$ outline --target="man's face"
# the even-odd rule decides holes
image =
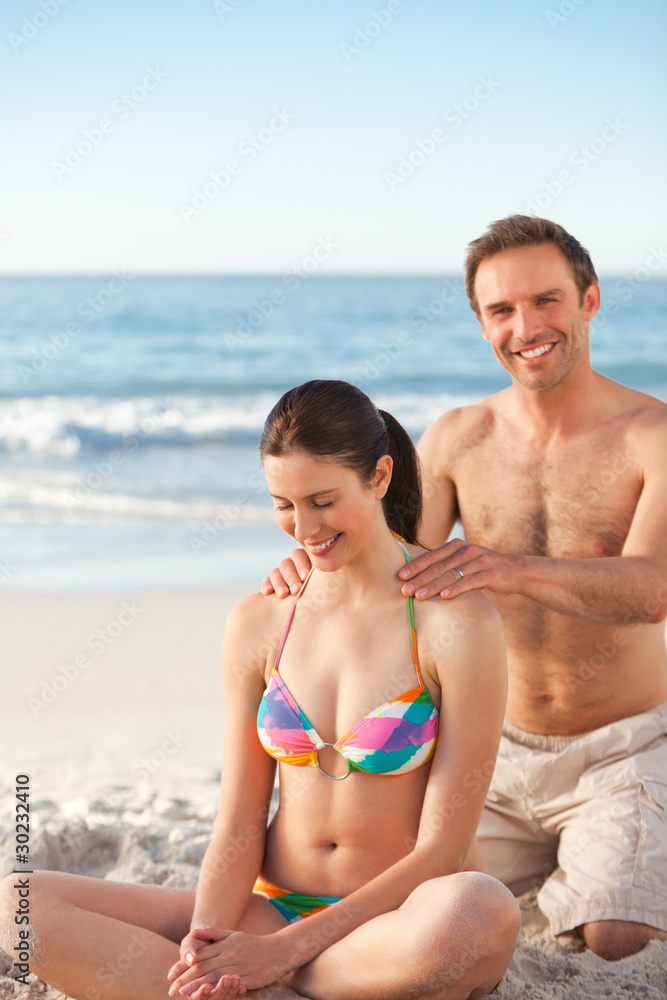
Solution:
[[[588,324],[599,308],[599,287],[595,283],[585,292],[583,305],[569,263],[556,246],[548,244],[501,252],[484,260],[479,266],[475,281],[475,290],[479,307],[478,317],[484,336],[491,344],[498,362],[524,387],[535,390],[546,390],[558,385],[572,370],[588,349]]]

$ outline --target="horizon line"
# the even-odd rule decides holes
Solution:
[[[292,269],[275,271],[133,271],[120,266],[109,270],[81,271],[32,271],[0,272],[0,279],[47,278],[104,278],[119,272],[134,278],[281,278],[286,274],[296,274]],[[340,279],[431,278],[435,279],[464,278],[465,272],[461,270],[455,271],[371,271],[337,272],[325,274],[307,273],[300,275],[302,281]],[[600,271],[599,278],[620,278],[633,276],[633,269]],[[667,280],[667,275],[652,274],[642,284]]]

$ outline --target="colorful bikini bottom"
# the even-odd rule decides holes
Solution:
[[[323,910],[329,906],[339,901],[341,897],[313,896],[294,893],[273,885],[265,880],[261,876],[256,879],[253,892],[266,897],[288,922],[292,923],[305,918]]]

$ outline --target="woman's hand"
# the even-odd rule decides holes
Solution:
[[[170,988],[170,995],[187,995],[195,1000],[204,1000],[238,996],[242,996],[247,992],[246,987],[241,985],[240,976],[225,974],[211,981],[209,976],[204,982],[198,981],[185,973],[195,973],[195,966],[202,957],[199,953],[208,945],[213,944],[217,940],[223,939],[227,932],[210,927],[192,929],[181,943],[180,951],[181,957],[170,969],[167,977],[173,984]],[[179,989],[184,985],[187,993],[180,994]]]
[[[218,935],[223,935],[224,931],[213,928],[197,928],[190,931],[182,941],[180,947],[180,959],[170,969],[167,975],[168,980],[173,981],[187,971],[196,963],[199,950],[207,944],[215,941]]]
[[[181,944],[182,958],[169,971],[168,978],[173,981],[169,991],[170,996],[188,996],[195,1000],[242,995],[249,989],[254,989],[271,984],[286,975],[294,967],[286,960],[284,943],[276,934],[254,935],[236,931],[226,931],[215,928],[194,928]]]

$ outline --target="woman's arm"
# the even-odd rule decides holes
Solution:
[[[222,774],[219,809],[213,837],[202,862],[189,934],[181,941],[181,958],[166,974],[173,985],[170,991],[173,996],[182,982],[179,978],[198,962],[209,942],[225,936],[237,925],[247,905],[264,857],[267,819],[274,782],[276,764],[262,748],[257,736],[256,717],[263,690],[266,665],[279,636],[275,626],[271,635],[271,606],[259,595],[252,595],[233,608],[227,620],[223,646],[223,673],[225,701]],[[220,980],[222,972],[211,981]]]
[[[267,819],[275,774],[275,761],[263,750],[257,736],[256,715],[264,688],[264,670],[271,641],[266,619],[271,616],[267,600],[253,594],[234,608],[226,623],[223,653],[223,666],[225,701],[224,739],[220,804],[214,835],[202,863],[191,927],[214,926],[232,930],[237,925],[246,907],[263,861]]]
[[[240,975],[242,983],[250,989],[265,985],[303,965],[369,919],[399,907],[418,885],[429,879],[459,871],[473,841],[496,758],[502,726],[506,695],[506,669],[504,639],[500,617],[487,599],[477,594],[454,605],[433,604],[436,614],[420,612],[418,626],[420,657],[425,669],[436,675],[442,691],[439,737],[424,800],[417,839],[412,852],[378,876],[328,909],[264,937],[235,932],[225,936],[213,949],[225,973]],[[390,777],[378,776],[376,781],[391,781]]]

